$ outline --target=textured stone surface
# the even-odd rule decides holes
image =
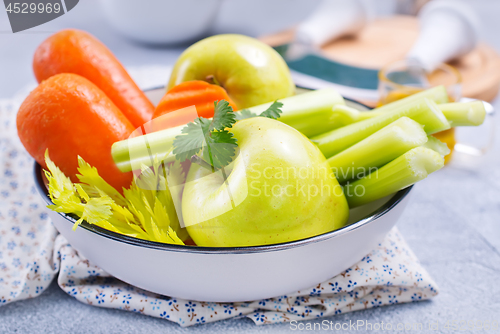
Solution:
[[[500,167],[500,136],[497,137],[493,151],[485,158],[471,166],[456,159],[452,164],[415,187],[411,201],[398,226],[403,235],[440,288],[441,293],[431,301],[387,307],[331,317],[326,320],[346,324],[362,320],[374,323],[391,323],[395,328],[398,323],[422,323],[426,332],[430,323],[440,322],[440,332],[447,332],[443,327],[446,321],[459,320],[500,320],[500,285],[498,281],[500,277]],[[0,308],[0,332],[42,333],[63,332],[94,333],[105,332],[163,332],[176,333],[197,331],[202,332],[239,333],[247,332],[264,333],[289,332],[290,324],[257,327],[248,319],[233,320],[184,329],[167,321],[116,310],[102,309],[81,304],[63,293],[54,282],[49,289],[38,298],[14,303]],[[127,66],[149,64],[164,64],[173,62],[182,48],[169,49],[149,48],[130,43],[111,31],[99,14],[91,15],[91,0],[79,3],[78,10],[74,10],[59,19],[26,33],[10,34],[5,12],[0,9],[0,98],[7,98],[34,79],[31,73],[31,56],[37,45],[49,34],[63,27],[78,27],[94,33],[108,45]],[[500,2],[493,0],[475,0],[474,4],[480,13],[484,26],[482,38],[500,51],[499,23]],[[497,117],[495,128],[500,134],[500,121]],[[500,110],[500,101],[496,100],[496,107]]]

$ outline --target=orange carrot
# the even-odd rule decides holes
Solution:
[[[36,50],[33,61],[33,67],[35,75],[39,83],[54,75],[62,73],[73,73],[84,77],[91,81],[105,93],[123,113],[136,128],[151,119],[154,109],[153,105],[135,83],[124,68],[107,47],[91,35],[85,32],[73,29],[60,31],[46,39]]]
[[[44,153],[49,148],[50,157],[66,176],[71,178],[73,182],[78,182],[76,176],[78,163],[77,159],[78,155],[91,165],[97,168],[101,176],[116,189],[121,191],[123,187],[129,187],[132,180],[132,173],[123,173],[118,170],[111,156],[111,147],[114,142],[127,139],[134,129],[133,125],[103,92],[95,85],[83,77],[73,74],[58,74],[42,82],[25,100],[17,113],[17,126],[19,138],[30,155],[45,168]]]
[[[198,115],[202,117],[209,118],[213,117],[214,113],[214,102],[224,99],[228,101],[233,110],[237,110],[236,106],[222,87],[202,81],[186,81],[172,88],[165,94],[153,113],[153,119],[171,112],[191,106],[195,105]],[[192,121],[190,113],[181,113],[170,120],[170,127],[181,125]]]

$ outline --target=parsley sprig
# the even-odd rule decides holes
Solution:
[[[218,170],[227,165],[233,160],[237,145],[237,140],[229,130],[239,120],[255,117],[266,117],[274,119],[280,118],[282,103],[276,101],[267,109],[258,116],[247,109],[241,111],[235,114],[228,102],[224,100],[214,102],[214,116],[211,120],[200,116],[192,122],[188,123],[181,131],[182,134],[176,137],[173,142],[173,153],[178,161],[190,160],[199,163],[200,159],[198,155],[201,151],[201,164],[209,166],[213,170]]]
[[[248,109],[244,109],[238,112],[239,113],[235,116],[237,120],[241,120],[254,117],[266,117],[274,119],[278,119],[279,118],[281,113],[282,113],[281,107],[283,106],[283,103],[276,101],[275,101],[264,111],[259,115],[258,115],[254,113]]]

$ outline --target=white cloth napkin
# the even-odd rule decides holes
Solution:
[[[81,256],[52,225],[43,202],[36,191],[32,174],[33,160],[24,149],[17,137],[15,121],[15,114],[26,92],[10,100],[0,100],[0,306],[18,300],[36,297],[44,291],[55,277],[63,290],[77,300],[90,305],[136,312],[173,321],[184,327],[236,317],[248,316],[257,324],[273,323],[310,319],[387,305],[424,300],[433,297],[438,293],[436,284],[418,261],[395,227],[381,244],[352,267],[332,279],[302,291],[292,292],[288,295],[269,299],[244,303],[210,303],[184,300],[158,295],[129,285],[111,276]],[[142,86],[152,87],[161,83],[148,80],[148,71],[158,74],[160,70],[168,74],[168,68],[153,67],[134,71],[142,80],[138,80]],[[156,76],[158,81],[168,76]]]

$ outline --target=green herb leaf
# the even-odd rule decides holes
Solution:
[[[236,117],[231,107],[227,101],[222,100],[214,103],[214,116],[211,121],[202,117],[198,117],[194,122],[189,123],[180,131],[183,133],[175,138],[173,144],[174,147],[173,152],[177,160],[184,161],[203,150],[202,155],[205,161],[211,165],[214,169],[219,169],[225,166],[231,162],[234,155],[237,144],[233,134],[226,129],[231,128],[236,121]]]
[[[235,112],[236,118],[236,120],[240,121],[241,120],[249,118],[257,117],[258,115],[252,112],[248,109],[244,109],[242,110],[241,110],[236,113]]]
[[[235,150],[237,146],[237,140],[233,136],[233,134],[225,130],[223,131],[213,131],[207,139],[207,148],[203,150],[203,156],[204,160],[212,165],[217,170],[228,165],[232,160],[232,158],[235,154]]]
[[[228,102],[229,101],[223,100],[218,101],[214,103],[214,116],[210,125],[209,130],[211,132],[214,130],[222,131],[227,128],[231,128],[236,121],[236,116]]]
[[[200,117],[189,123],[181,130],[182,135],[176,136],[173,142],[173,154],[175,155],[176,159],[182,162],[189,159],[194,155],[198,153],[205,145],[205,137],[209,130],[210,124],[210,120],[206,119],[202,117]]]
[[[236,113],[235,114],[238,121],[249,118],[258,117],[265,117],[274,119],[278,119],[279,118],[281,113],[282,113],[281,107],[283,106],[283,103],[276,101],[275,101],[264,111],[259,115],[258,115],[254,113],[250,110],[249,109],[245,109],[241,110]]]
[[[272,103],[267,110],[263,111],[260,115],[261,117],[265,117],[275,119],[275,120],[279,118],[282,111],[280,108],[283,106],[283,103],[276,101]]]

